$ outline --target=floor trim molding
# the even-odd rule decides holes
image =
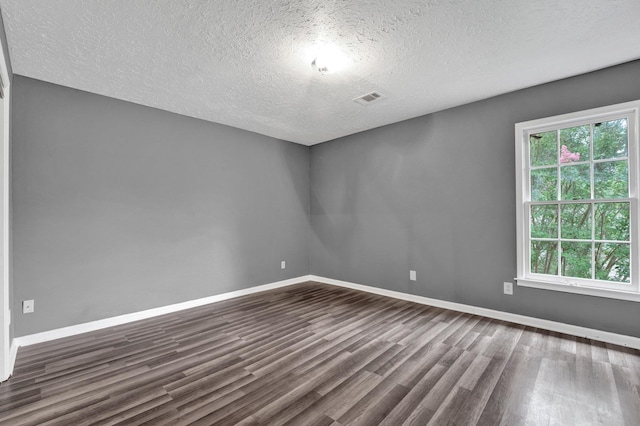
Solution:
[[[640,349],[640,338],[553,321],[506,312],[436,299],[368,286],[319,276],[311,275],[309,279],[316,282],[343,287],[389,297],[413,302],[491,318],[562,333],[575,336],[582,337],[628,347]]]
[[[3,381],[9,379],[13,373],[14,368],[17,357],[18,347],[14,339],[11,343],[10,345],[9,362],[8,369],[9,367],[8,374],[8,375]]]
[[[285,280],[216,295],[146,310],[103,319],[75,325],[33,334],[14,338],[12,345],[12,352],[15,345],[15,353],[18,347],[31,345],[83,333],[111,327],[127,323],[183,310],[251,294],[306,282],[310,280],[308,275]],[[13,356],[13,362],[15,362],[15,356]],[[13,364],[10,371],[13,372]]]
[[[3,382],[9,379],[13,373],[15,363],[17,356],[17,352],[18,348],[12,340],[10,346],[9,351],[7,355],[8,356],[7,363],[7,369],[4,376],[0,378],[0,382]]]
[[[532,317],[458,303],[440,300],[339,280],[313,275],[307,275],[240,290],[132,313],[38,333],[14,338],[11,345],[9,374],[12,374],[19,346],[26,346],[106,328],[170,313],[251,294],[311,281],[352,289],[393,298],[482,316],[580,337],[585,337],[591,339],[633,348],[640,349],[640,338]]]

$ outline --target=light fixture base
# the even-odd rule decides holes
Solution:
[[[322,74],[325,74],[329,72],[329,70],[327,66],[325,65],[318,64],[318,58],[314,58],[314,59],[311,64],[312,67],[316,70]]]

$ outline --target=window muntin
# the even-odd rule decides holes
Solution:
[[[637,172],[637,118],[640,102],[636,102],[524,123],[516,124],[518,175],[518,280],[563,286],[596,288],[604,290],[638,293]]]

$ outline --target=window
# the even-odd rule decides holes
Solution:
[[[638,179],[638,128],[640,101],[622,104],[516,124],[517,237],[518,285],[622,299],[640,301],[639,280],[640,271],[638,245],[640,238],[638,223],[638,194],[640,190]]]

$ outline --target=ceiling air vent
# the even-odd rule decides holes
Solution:
[[[375,102],[379,100],[384,99],[384,96],[379,93],[374,91],[358,97],[352,100],[355,102],[361,105],[365,106]]]

